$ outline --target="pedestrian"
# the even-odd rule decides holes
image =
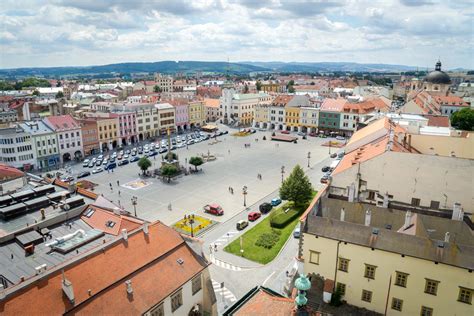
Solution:
[[[119,189],[118,193],[119,197],[121,195],[121,191]]]
[[[172,211],[172,207],[171,203],[169,203],[168,208],[169,211]]]
[[[230,156],[230,150],[229,148],[228,153]]]
[[[119,186],[119,180],[117,180],[117,186]]]
[[[217,252],[218,251],[217,246],[217,244],[214,244],[214,251]]]
[[[286,272],[286,277],[290,276],[289,275],[289,272],[287,270]]]
[[[112,184],[110,182],[109,184],[110,188],[112,188]]]
[[[213,244],[210,244],[209,247],[210,254],[212,254],[212,248],[213,250],[212,245]]]

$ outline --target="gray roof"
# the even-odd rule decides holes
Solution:
[[[316,235],[355,244],[432,261],[469,269],[474,269],[474,238],[472,238],[472,232],[465,222],[433,216],[417,214],[416,235],[396,232],[404,225],[406,211],[381,208],[361,203],[351,203],[347,201],[323,197],[321,201],[322,208],[319,216],[311,215],[307,216],[307,224],[305,232]],[[366,209],[371,209],[371,226],[364,226]],[[345,221],[340,221],[340,211],[343,207],[345,211]],[[444,243],[444,237],[446,232],[450,233],[450,243]],[[373,228],[379,228],[378,236],[372,233]],[[443,244],[444,248],[438,247]]]
[[[54,133],[52,129],[51,129],[42,121],[31,121],[29,122],[25,122],[20,124],[24,131],[28,133],[36,136],[39,135],[43,135],[50,134]]]

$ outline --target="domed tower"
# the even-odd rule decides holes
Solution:
[[[435,66],[435,70],[429,73],[424,79],[423,86],[423,90],[432,93],[439,95],[447,95],[449,91],[449,88],[451,84],[451,80],[448,74],[441,70],[441,63],[439,59]]]

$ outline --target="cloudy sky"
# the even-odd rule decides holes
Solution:
[[[0,5],[0,68],[43,66],[92,65],[134,61],[185,60],[229,61],[340,61],[401,64],[432,68],[439,57],[445,68],[474,68],[474,7],[470,0],[312,0],[114,0],[1,0]]]

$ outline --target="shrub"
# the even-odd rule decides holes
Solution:
[[[277,228],[281,229],[286,227],[289,224],[296,218],[300,216],[300,212],[297,211],[293,209],[289,210],[286,214],[282,209],[280,213],[276,213],[271,219],[270,224],[273,228]]]
[[[265,233],[259,236],[255,244],[257,246],[269,249],[273,247],[278,241],[280,237],[281,232],[280,231],[272,230],[271,233]]]

